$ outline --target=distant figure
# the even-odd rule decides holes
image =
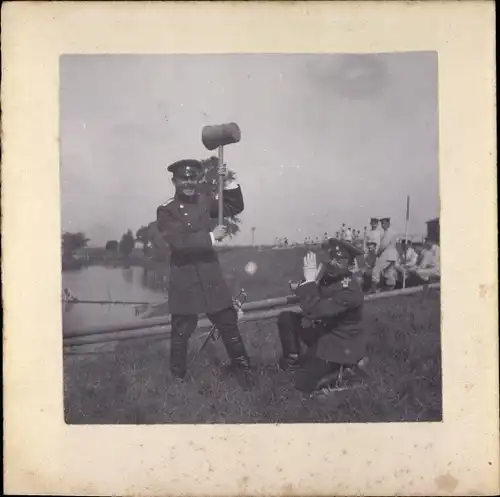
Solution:
[[[397,273],[396,266],[399,260],[399,254],[396,246],[397,242],[397,237],[390,225],[390,218],[381,218],[381,224],[383,230],[377,252],[377,261],[372,273],[372,284],[371,291],[373,292],[377,291],[382,278],[384,276],[386,285],[390,291],[396,287]]]
[[[408,275],[410,271],[414,271],[416,269],[418,261],[418,255],[417,251],[413,248],[412,243],[409,239],[407,242],[408,243],[402,242],[402,252],[399,263],[396,266],[396,268],[401,277],[403,278]]]
[[[323,238],[324,241],[327,241],[328,240],[328,236],[327,232],[325,232]]]
[[[403,254],[401,260],[401,265],[405,267],[416,267],[418,260],[418,255],[412,245],[412,242],[409,240],[406,244],[406,249],[403,241]]]
[[[340,239],[345,239],[346,231],[346,226],[344,222],[341,227]]]
[[[287,237],[285,237],[283,243],[286,248],[288,245],[288,241]]]
[[[424,250],[422,251],[420,260],[416,267],[411,272],[417,275],[422,281],[428,281],[432,278],[440,278],[440,249],[438,244],[434,240],[426,239],[424,246]]]
[[[380,244],[382,233],[379,227],[379,219],[377,218],[371,218],[370,221],[370,229],[367,231],[366,236],[366,242],[374,242],[376,245],[378,251],[378,249]]]
[[[345,235],[344,240],[349,242],[353,242],[352,241],[353,236],[351,227],[348,227],[345,233]]]
[[[363,275],[363,289],[370,289],[372,282],[372,275],[377,259],[377,244],[373,241],[367,241],[367,249],[366,253],[364,257],[364,266],[362,271]]]

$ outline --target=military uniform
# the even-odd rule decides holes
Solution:
[[[186,372],[187,349],[189,338],[196,328],[199,314],[206,314],[219,331],[227,352],[233,364],[240,368],[249,369],[249,360],[237,324],[237,313],[233,306],[232,297],[224,280],[217,254],[214,249],[214,240],[211,231],[218,215],[218,202],[216,198],[205,194],[186,196],[177,191],[175,197],[157,208],[157,228],[170,250],[169,310],[172,316],[171,371],[176,377],[183,377]],[[236,215],[244,209],[244,204],[241,187],[236,184],[226,186],[223,197],[223,211],[225,217]],[[191,173],[193,169],[200,172],[202,168],[200,162],[187,160],[172,164],[168,169],[175,174]]]
[[[333,371],[339,370],[341,366],[354,367],[364,357],[366,348],[366,338],[363,325],[363,311],[364,297],[360,284],[345,265],[339,266],[332,261],[323,266],[323,273],[316,282],[301,283],[294,290],[300,301],[301,312],[283,311],[278,318],[278,327],[283,355],[279,363],[282,369],[301,369],[296,386],[299,390],[310,392],[316,389],[319,381]],[[302,350],[302,343],[306,346],[305,355]],[[347,244],[341,246],[344,250]]]

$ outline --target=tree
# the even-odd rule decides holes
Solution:
[[[136,232],[136,240],[140,241],[142,243],[143,247],[143,252],[146,254],[149,242],[150,242],[149,227],[150,226],[141,226]]]
[[[118,242],[115,240],[111,240],[107,242],[105,247],[106,251],[112,252],[116,253],[118,250]]]
[[[120,241],[119,246],[120,253],[126,257],[128,257],[131,253],[134,247],[135,240],[132,232],[130,229],[125,233],[124,233]]]
[[[214,195],[218,193],[218,176],[217,172],[218,164],[218,159],[215,155],[211,157],[201,161],[204,168],[200,182],[200,190],[204,193]],[[227,233],[230,238],[234,237],[240,230],[241,219],[236,216],[231,216],[226,219]],[[236,173],[232,170],[228,170],[228,180],[232,181],[236,179]]]
[[[64,232],[62,235],[62,251],[64,257],[72,257],[75,251],[81,248],[86,247],[90,239],[86,237],[83,232],[70,233],[72,232]]]

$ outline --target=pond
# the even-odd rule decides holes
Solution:
[[[166,290],[168,282],[165,276],[141,267],[131,267],[127,268],[119,267],[90,266],[74,271],[67,271],[62,273],[62,289],[68,289],[74,296],[80,300],[141,302],[153,304],[162,304],[168,299]],[[76,329],[83,329],[90,326],[111,325],[140,321],[146,306],[136,305],[122,305],[112,304],[102,305],[94,304],[76,303],[74,304],[63,304],[63,333]]]

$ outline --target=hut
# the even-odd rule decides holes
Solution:
[[[435,218],[426,222],[427,228],[427,238],[434,241],[438,244],[439,244],[440,240],[440,220],[439,218]]]

